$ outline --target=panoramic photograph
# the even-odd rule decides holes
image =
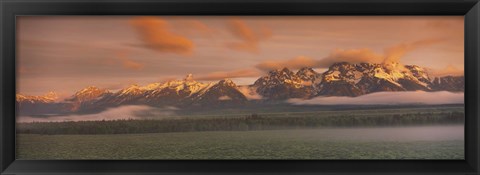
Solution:
[[[465,158],[464,137],[465,110],[464,105],[464,16],[21,16],[16,18],[16,158],[26,160],[239,160],[289,160],[424,159],[461,160]]]

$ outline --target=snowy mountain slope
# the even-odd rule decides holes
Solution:
[[[425,69],[415,65],[402,65],[398,63],[376,64],[368,63],[352,64],[344,62],[331,64],[328,70],[321,74],[308,67],[302,68],[295,72],[286,68],[271,71],[258,79],[251,85],[238,86],[233,81],[226,79],[216,82],[197,82],[191,73],[181,80],[173,80],[161,83],[153,83],[145,86],[133,85],[115,92],[91,86],[79,91],[64,101],[60,101],[54,92],[43,96],[29,96],[17,94],[17,104],[22,114],[46,114],[76,112],[92,112],[104,110],[108,108],[124,105],[144,105],[160,107],[171,106],[185,108],[194,107],[199,108],[237,106],[252,103],[257,104],[282,102],[287,99],[296,98],[308,99],[318,96],[349,96],[354,97],[375,92],[394,91],[449,91],[460,92],[464,91],[464,76],[448,76],[431,79]]]

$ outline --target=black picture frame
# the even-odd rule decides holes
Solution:
[[[478,85],[480,81],[480,4],[478,0],[295,0],[202,0],[55,0],[0,0],[1,26],[0,37],[2,41],[0,49],[1,56],[0,71],[0,137],[0,174],[184,174],[277,174],[281,173],[292,174],[449,174],[480,174],[480,157],[479,130],[480,124],[478,107],[480,98]],[[45,161],[39,160],[15,160],[15,96],[16,92],[15,29],[15,17],[23,15],[465,15],[465,108],[466,112],[465,137],[465,160],[326,160],[230,160],[226,161],[214,160],[169,161],[165,160],[52,160]]]

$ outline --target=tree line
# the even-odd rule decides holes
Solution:
[[[387,115],[360,115],[356,114],[346,115],[322,116],[285,116],[281,117],[255,114],[237,117],[225,117],[197,118],[193,117],[156,120],[135,120],[131,119],[127,120],[96,121],[44,122],[20,123],[17,126],[17,133],[22,134],[42,134],[46,135],[61,134],[124,134],[147,133],[182,132],[207,131],[239,131],[262,130],[287,129],[304,128],[339,127],[363,127],[396,126],[428,125],[437,124],[464,124],[464,112],[449,112],[435,113],[427,112],[425,113],[391,114]]]

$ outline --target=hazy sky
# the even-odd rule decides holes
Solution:
[[[182,17],[165,16],[149,17],[110,16],[17,17],[17,26],[18,92],[30,95],[40,95],[52,90],[61,94],[69,95],[82,88],[93,85],[103,88],[118,89],[133,84],[145,85],[149,83],[165,81],[171,79],[181,79],[191,72],[198,81],[215,81],[225,78],[231,78],[238,84],[249,84],[269,70],[284,67],[295,69],[306,66],[314,67],[321,71],[334,62],[342,61],[357,62],[371,62],[398,61],[403,64],[414,64],[429,68],[435,75],[462,74],[464,65],[463,16],[450,17],[446,16],[427,17],[423,16],[383,17],[374,16],[356,17],[334,17],[330,16],[314,17]]]

